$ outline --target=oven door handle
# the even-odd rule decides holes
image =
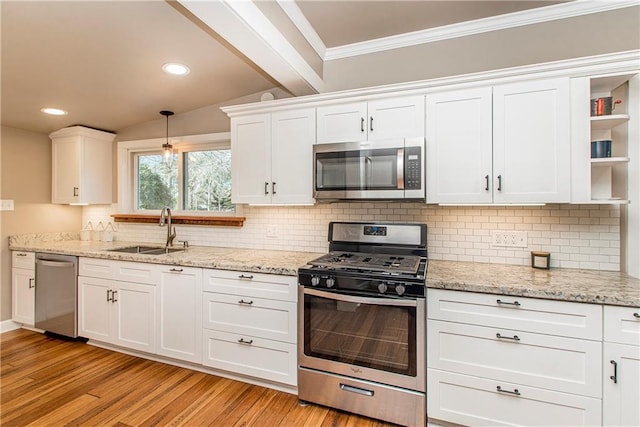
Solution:
[[[417,300],[413,299],[398,299],[385,297],[381,298],[364,297],[347,295],[333,292],[328,292],[304,287],[304,294],[340,301],[354,303],[360,303],[376,305],[392,306],[413,307],[417,307]]]

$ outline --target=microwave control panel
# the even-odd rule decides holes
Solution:
[[[406,147],[405,150],[405,180],[404,178],[405,189],[409,190],[416,189],[421,189],[421,170],[422,166],[421,151],[421,147]]]

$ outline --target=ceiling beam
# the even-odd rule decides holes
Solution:
[[[260,10],[252,1],[215,0],[215,1],[179,0],[177,1],[194,16],[221,37],[295,96],[309,95],[324,92],[324,82],[286,38]]]

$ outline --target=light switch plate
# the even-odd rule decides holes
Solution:
[[[5,199],[1,200],[0,210],[3,211],[13,211],[14,209],[14,200],[3,200]]]

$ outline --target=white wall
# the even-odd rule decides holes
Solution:
[[[319,252],[326,252],[328,248],[327,235],[329,221],[369,221],[418,222],[428,224],[428,246],[430,259],[497,263],[504,264],[530,265],[530,251],[539,250],[551,252],[551,267],[578,268],[618,271],[620,267],[620,210],[617,206],[603,205],[550,205],[538,207],[444,207],[414,203],[377,203],[345,203],[327,204],[305,207],[244,207],[245,223],[242,228],[176,225],[177,239],[189,241],[191,245]],[[164,244],[167,229],[145,224],[118,223],[117,240]],[[491,248],[491,230],[521,230],[527,232],[528,248]],[[108,223],[111,206],[94,206],[83,208],[83,221]],[[277,238],[266,237],[266,225],[276,226]]]

